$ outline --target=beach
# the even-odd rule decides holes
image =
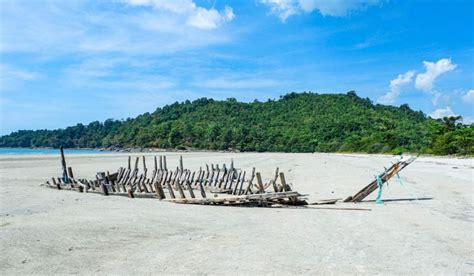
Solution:
[[[2,252],[0,259],[0,272],[4,274],[19,273],[105,273],[266,274],[352,274],[356,273],[411,274],[474,274],[474,210],[473,206],[474,162],[472,158],[420,157],[401,172],[401,182],[394,177],[383,191],[384,204],[375,204],[375,192],[362,203],[342,203],[304,208],[249,208],[177,204],[153,199],[142,199],[54,190],[39,186],[52,177],[62,175],[59,155],[0,155],[0,244]],[[249,171],[255,166],[265,180],[273,178],[275,168],[279,167],[294,190],[307,195],[309,202],[321,199],[344,198],[355,193],[373,180],[375,175],[388,166],[394,157],[386,155],[303,153],[299,154],[281,153],[166,152],[169,167],[176,167],[182,154],[185,168],[196,170],[208,163],[229,164],[232,158],[236,167]],[[72,167],[76,178],[94,179],[97,171],[115,172],[120,167],[126,167],[128,155],[141,157],[141,153],[66,155],[67,165]],[[362,210],[325,209],[335,207],[366,209]],[[153,153],[146,153],[151,167]]]

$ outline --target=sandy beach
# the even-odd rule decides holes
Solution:
[[[59,155],[0,155],[0,219],[0,270],[1,274],[18,273],[114,273],[256,274],[348,274],[359,273],[408,274],[459,274],[474,273],[473,159],[421,157],[402,172],[403,186],[394,178],[383,192],[384,205],[374,204],[375,193],[362,203],[343,203],[330,207],[371,209],[371,211],[334,210],[310,208],[253,208],[186,205],[162,202],[156,199],[133,199],[40,188],[40,184],[61,173]],[[344,198],[356,192],[371,181],[394,157],[383,155],[333,154],[235,153],[167,153],[169,166],[177,166],[179,154],[183,155],[185,168],[196,169],[208,163],[228,163],[232,157],[236,167],[249,170],[255,166],[266,180],[273,176],[275,167],[279,167],[295,190],[307,195],[310,202],[317,199]],[[93,178],[97,171],[115,171],[126,164],[128,154],[86,154],[66,156],[68,165],[73,167],[76,178]]]

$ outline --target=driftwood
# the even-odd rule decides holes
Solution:
[[[407,166],[416,160],[417,157],[411,157],[406,160],[402,159],[392,164],[392,166],[387,169],[381,174],[378,176],[383,184],[389,180],[392,177],[398,173]],[[373,181],[358,192],[355,195],[347,197],[343,202],[359,202],[361,201],[377,189],[379,185],[377,182],[377,179]]]

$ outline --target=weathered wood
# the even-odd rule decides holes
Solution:
[[[279,189],[276,182],[279,176],[279,169],[277,166],[274,179],[270,181],[273,187],[274,191],[275,192],[279,192]]]
[[[68,167],[68,177],[70,178],[74,178],[72,167]]]
[[[206,194],[203,184],[203,182],[205,174],[203,171],[201,179],[199,181],[199,187],[201,195],[202,198],[206,198]]]
[[[131,187],[127,187],[127,193],[130,198],[134,198],[134,196],[133,189]]]
[[[103,183],[100,183],[101,190],[104,196],[108,196],[109,194],[109,192],[105,184],[106,183],[101,182]]]
[[[131,156],[128,156],[128,170],[131,170]]]
[[[108,170],[106,173],[106,177],[109,182],[111,185],[112,192],[116,192],[115,182],[116,181],[112,180],[112,178]]]
[[[416,160],[417,157],[412,157],[406,160],[401,160],[393,164],[381,174],[379,176],[382,182],[382,186],[386,182],[392,177],[402,170],[407,166]],[[376,179],[373,181],[353,196],[351,196],[345,199],[344,202],[360,202],[370,194],[379,188]]]
[[[189,193],[191,198],[195,198],[195,197],[191,183],[193,182],[195,174],[195,172],[193,172],[190,181],[186,181],[187,189],[188,187]]]
[[[164,170],[167,171],[167,163],[166,156],[163,156],[163,162]]]
[[[188,173],[186,172],[183,180],[179,179],[178,180],[176,184],[177,184],[177,188],[179,193],[181,197],[182,198],[186,198],[183,190],[182,183],[184,183],[185,180],[186,182],[186,176]]]
[[[265,191],[261,176],[260,172],[257,172],[256,175],[258,188],[260,193],[264,193],[264,189]]]
[[[61,186],[60,183],[57,183],[55,178],[53,176],[52,180],[55,187],[59,190],[61,190]]]
[[[244,171],[242,177],[241,183],[237,193],[235,192],[234,191],[234,196],[235,194],[239,195],[242,194],[243,190],[243,185],[245,181],[246,171]],[[237,186],[236,187],[237,189]]]
[[[255,177],[255,169],[256,171],[255,167],[253,167],[252,172],[251,178],[249,180],[248,185],[244,193],[245,195],[246,193],[246,195],[250,193],[250,194],[254,193],[252,191],[253,181]]]
[[[241,179],[241,177],[242,171],[240,171],[237,178],[236,184],[233,190],[233,192],[231,189],[231,194],[235,195],[239,186]]]
[[[183,171],[184,168],[183,163],[183,158],[180,154],[179,161],[179,170]]]
[[[67,170],[66,162],[64,154],[64,147],[62,146],[60,146],[61,161],[63,173],[63,180],[65,184],[69,183],[68,175]]]
[[[143,164],[144,178],[146,178],[147,174],[146,160],[145,156],[142,156]]]
[[[164,175],[165,176],[162,176],[161,182],[156,182],[156,187],[155,185],[157,195],[159,199],[165,199],[166,197],[163,188],[164,183],[165,183],[167,178],[168,172],[166,171]]]
[[[291,191],[291,187],[286,183],[286,180],[283,172],[280,172],[280,179],[283,190],[284,191]]]
[[[134,171],[138,171],[138,169],[139,157],[136,157],[134,168]]]

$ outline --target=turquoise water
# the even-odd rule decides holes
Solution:
[[[22,154],[60,154],[60,150],[58,149],[36,148],[0,148],[0,155],[7,154],[11,154],[15,155]],[[65,149],[65,154],[77,154],[98,153],[110,153],[112,152],[106,151],[102,151],[91,149]]]

